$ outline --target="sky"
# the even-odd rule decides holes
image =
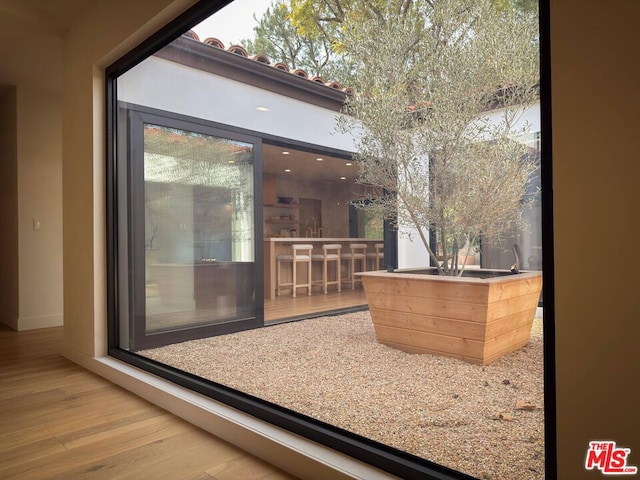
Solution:
[[[253,37],[253,27],[258,24],[253,19],[254,12],[259,19],[262,15],[271,4],[273,0],[236,0],[231,3],[192,29],[202,41],[209,37],[214,37],[220,40],[227,48],[231,45],[240,43],[240,40]]]

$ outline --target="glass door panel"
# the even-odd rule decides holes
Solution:
[[[260,326],[256,294],[256,226],[254,202],[254,157],[256,150],[254,143],[207,132],[206,128],[185,122],[157,121],[149,115],[132,115],[131,193],[133,205],[130,228],[133,233],[134,271],[132,289],[134,326],[131,330],[132,348],[136,349]]]

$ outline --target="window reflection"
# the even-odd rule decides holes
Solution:
[[[250,144],[183,130],[145,123],[144,130],[145,249],[146,267],[145,271],[147,332],[179,326],[223,321],[246,315],[253,310],[253,282],[245,281],[244,275],[251,274],[254,257],[253,194],[253,146]]]

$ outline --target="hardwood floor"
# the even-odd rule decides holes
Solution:
[[[290,290],[285,291],[282,295],[272,299],[265,299],[265,323],[270,323],[288,318],[314,314],[320,312],[325,312],[340,309],[367,306],[367,301],[365,293],[362,287],[358,286],[354,291],[349,287],[343,287],[340,293],[331,288],[327,294],[323,294],[320,287],[314,287],[312,291],[312,295],[308,296],[305,289],[300,288],[295,299],[291,295]]]
[[[74,480],[79,479],[149,479],[211,480],[240,479],[285,480],[295,478],[159,408],[67,360],[60,354],[62,343],[62,327],[22,332],[15,332],[0,324],[0,476],[3,480],[16,479]]]

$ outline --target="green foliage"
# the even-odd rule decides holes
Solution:
[[[291,11],[285,2],[275,2],[266,12],[254,29],[255,35],[254,40],[245,40],[241,43],[249,52],[267,55],[273,61],[286,63],[291,69],[301,68],[313,76],[320,76],[331,79],[335,69],[331,43],[325,38],[312,38],[298,34],[294,26],[290,23],[289,18]]]
[[[411,226],[416,229],[431,257],[444,274],[460,274],[465,266],[458,264],[459,249],[464,245],[475,245],[479,238],[493,242],[509,231],[520,218],[528,180],[537,166],[529,158],[527,145],[518,140],[527,130],[516,131],[514,126],[524,108],[536,100],[538,75],[537,23],[534,15],[497,7],[491,0],[449,0],[430,4],[429,16],[409,21],[391,21],[375,18],[365,22],[343,22],[342,29],[343,50],[353,61],[356,95],[349,99],[338,125],[339,130],[356,135],[360,182],[377,192],[392,192],[364,205],[403,227]],[[425,231],[430,228],[437,230],[444,258],[438,258],[434,246],[428,243]],[[489,121],[486,111],[500,107],[503,114],[498,122]]]
[[[241,42],[249,52],[266,54],[272,60],[285,63],[292,68],[303,69],[313,76],[320,76],[328,81],[335,80],[345,85],[351,85],[354,73],[353,66],[346,54],[343,39],[350,25],[357,25],[375,20],[380,25],[397,24],[416,29],[429,29],[433,24],[430,20],[447,5],[448,0],[276,0],[259,21],[259,25],[254,29],[255,37]],[[527,15],[537,15],[537,0],[490,0],[497,11]]]
[[[410,16],[417,6],[423,3],[428,6],[432,1],[418,2],[407,0],[291,0],[291,21],[301,34],[315,37],[320,36],[326,36],[335,39],[339,38],[342,24],[349,23],[367,22],[374,19],[378,21],[396,19],[402,20]]]

